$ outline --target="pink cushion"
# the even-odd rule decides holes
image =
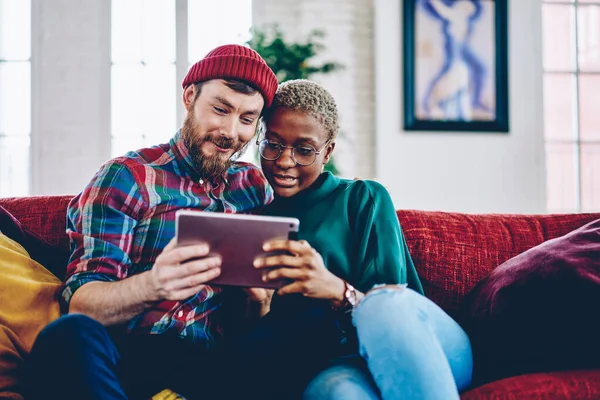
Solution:
[[[598,321],[600,298],[600,218],[561,237],[543,243],[505,262],[479,283],[465,299],[463,326],[469,335],[473,349],[475,365],[475,380],[484,382],[526,373],[569,369],[600,368],[600,325]]]
[[[463,296],[495,268],[507,260],[526,250],[539,244],[546,240],[561,236],[593,220],[600,218],[600,214],[538,215],[479,215],[411,210],[401,210],[397,213],[419,276],[423,284],[426,295],[452,315],[457,316]]]

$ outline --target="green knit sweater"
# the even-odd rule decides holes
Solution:
[[[322,256],[326,267],[337,276],[347,281],[361,291],[366,292],[376,284],[385,284],[408,283],[408,287],[418,292],[424,293],[399,224],[394,206],[387,190],[379,183],[372,181],[348,180],[338,178],[325,171],[311,187],[290,198],[277,197],[264,211],[268,215],[295,217],[300,220],[299,238],[308,241]]]

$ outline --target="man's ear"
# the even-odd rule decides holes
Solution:
[[[323,165],[325,165],[329,160],[335,148],[336,143],[335,142],[331,142],[327,147],[325,151],[325,155],[323,161]]]
[[[257,140],[266,130],[266,123],[263,116],[261,115],[256,121],[255,133],[253,137],[254,140]]]
[[[183,95],[183,103],[187,111],[188,109],[188,112],[193,105],[195,100],[196,90],[195,85],[192,84],[187,86],[184,90]]]

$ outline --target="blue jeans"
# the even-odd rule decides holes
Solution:
[[[110,400],[147,399],[167,387],[183,395],[188,399],[235,399],[248,398],[275,399],[299,397],[309,380],[326,366],[340,340],[340,334],[330,307],[310,299],[289,297],[274,302],[271,312],[246,330],[234,335],[219,348],[209,350],[172,335],[129,335],[118,329],[107,328],[95,320],[81,314],[68,314],[49,324],[39,335],[26,362],[27,399],[87,399]]]
[[[325,399],[385,399],[409,399],[446,400],[459,399],[459,392],[470,386],[473,364],[469,338],[459,325],[432,301],[410,289],[393,286],[387,286],[371,290],[354,310],[353,318],[358,337],[360,356],[350,356],[334,360],[330,366],[315,377],[306,388],[303,398],[308,400]]]

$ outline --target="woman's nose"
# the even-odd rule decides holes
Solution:
[[[282,168],[291,168],[295,166],[296,162],[293,157],[293,149],[289,148],[285,148],[280,156],[276,161],[277,165]]]

